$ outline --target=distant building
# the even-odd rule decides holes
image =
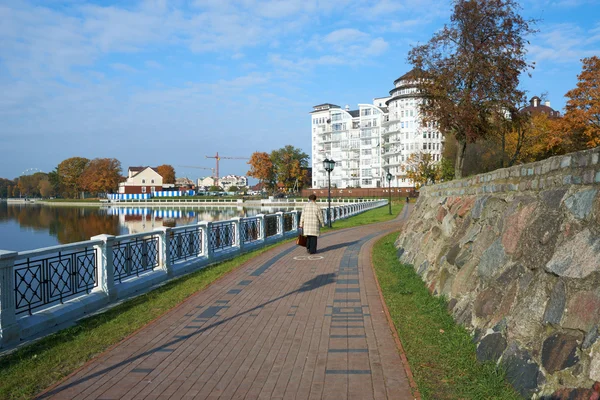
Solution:
[[[198,187],[204,186],[207,187],[215,186],[215,178],[213,177],[206,177],[204,178],[199,178],[197,182]]]
[[[535,96],[530,99],[530,105],[523,108],[520,112],[527,112],[531,114],[529,115],[546,114],[550,118],[560,118],[560,112],[552,109],[550,105],[550,101],[545,101],[544,105],[540,98]]]
[[[157,172],[155,168],[149,167],[129,167],[126,181],[119,184],[119,194],[149,194],[163,190],[163,177]]]
[[[175,187],[179,190],[194,190],[196,187],[195,183],[191,179],[184,177],[180,177],[182,178],[176,178]]]
[[[229,175],[219,178],[218,182],[218,186],[225,190],[232,186],[236,186],[243,189],[248,187],[248,180],[246,176]],[[198,179],[198,187],[206,186],[205,187],[215,186],[215,177],[206,177]]]
[[[323,161],[327,158],[337,162],[331,176],[331,186],[339,188],[357,187],[366,188],[388,187],[386,176],[388,172],[392,175],[391,187],[413,187],[414,183],[407,178],[403,168],[412,153],[429,153],[435,162],[441,161],[444,138],[432,123],[425,123],[420,116],[419,107],[423,100],[418,92],[415,71],[410,71],[394,81],[394,87],[386,97],[375,98],[372,104],[359,104],[357,110],[350,110],[349,105],[343,109],[334,104],[326,103],[314,106],[311,113],[312,137],[312,188],[323,188],[328,186],[328,175],[323,166]]]
[[[225,190],[229,190],[227,189],[232,186],[236,186],[241,189],[247,188],[248,184],[248,180],[246,176],[227,175],[219,178],[219,186]]]

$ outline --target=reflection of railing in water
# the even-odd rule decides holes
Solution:
[[[144,291],[172,277],[193,271],[215,262],[232,258],[244,252],[296,235],[301,211],[292,211],[216,222],[202,222],[192,225],[171,228],[165,227],[149,232],[118,236],[98,235],[87,241],[24,252],[0,251],[0,348],[24,338],[35,336],[57,325],[72,321],[90,312],[98,310],[119,299]],[[332,219],[344,218],[388,204],[386,199],[345,205],[333,208]],[[29,315],[34,315],[36,319],[28,321]]]

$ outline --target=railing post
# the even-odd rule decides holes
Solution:
[[[298,210],[293,210],[292,213],[292,230],[293,232],[297,232],[298,230],[298,221],[299,223],[298,216]]]
[[[115,236],[103,234],[101,235],[93,236],[90,240],[101,240],[102,244],[93,246],[97,251],[98,290],[104,292],[111,302],[117,299],[117,293],[115,289],[115,272],[113,254],[113,247]]]
[[[20,328],[16,321],[15,285],[14,276],[14,262],[19,252],[0,250],[0,344],[4,345],[10,343],[17,342],[20,338]]]
[[[241,230],[241,219],[240,217],[236,217],[231,219],[233,221],[234,227],[234,247],[237,247],[240,251],[242,250],[241,235],[240,228]]]
[[[203,239],[204,253],[207,257],[209,260],[213,258],[214,249],[211,245],[210,240],[210,232],[212,228],[212,222],[204,222],[204,221],[199,223],[199,224],[202,228],[203,232]]]
[[[263,214],[259,214],[256,216],[259,220],[259,223],[260,229],[258,241],[259,240],[263,242],[263,245],[266,241],[266,234],[265,227],[266,229],[265,222],[265,215]]]
[[[283,236],[284,234],[284,229],[283,222],[284,224],[283,217],[284,213],[280,211],[276,213],[277,219],[277,235],[279,235]]]
[[[168,227],[160,227],[156,230],[160,233],[158,234],[159,240],[158,246],[159,252],[159,267],[165,272],[168,277],[172,277],[173,273],[171,260],[169,254],[171,235],[172,228]]]

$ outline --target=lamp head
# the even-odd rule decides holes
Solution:
[[[392,180],[392,175],[389,171],[386,176],[386,177],[388,181],[388,182]]]
[[[334,169],[335,165],[335,161],[326,158],[323,162],[323,166],[326,171],[329,172],[330,172]]]

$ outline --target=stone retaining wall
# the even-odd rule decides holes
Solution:
[[[456,320],[472,331],[477,345],[477,355],[480,360],[492,360],[505,366],[510,381],[526,397],[554,399],[595,399],[600,389],[600,344],[599,336],[600,306],[600,148],[551,158],[540,162],[508,168],[464,179],[422,188],[414,211],[396,243],[400,260],[413,266],[434,294],[448,297],[449,308]]]

